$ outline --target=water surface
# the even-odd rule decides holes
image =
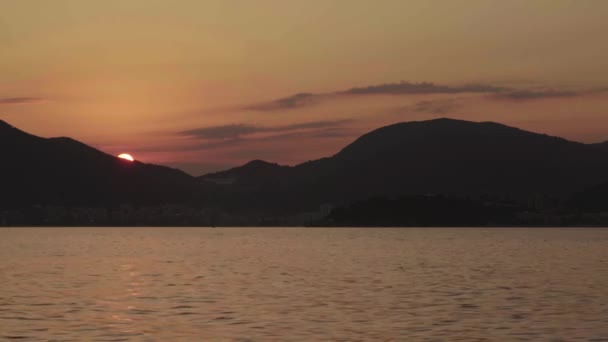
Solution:
[[[608,341],[608,229],[415,229],[233,228],[2,228],[0,234],[0,339],[38,341],[201,341],[298,341],[302,340],[371,341]]]

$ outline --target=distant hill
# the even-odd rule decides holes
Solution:
[[[199,182],[208,183],[211,178],[233,180],[218,186],[224,191],[223,201],[235,206],[245,207],[252,203],[267,203],[269,207],[292,208],[303,207],[314,208],[323,203],[347,203],[376,196],[393,196],[438,194],[454,196],[476,196],[487,195],[524,200],[540,194],[553,197],[564,198],[580,190],[608,180],[608,154],[594,146],[522,130],[491,122],[475,122],[447,119],[400,123],[380,128],[364,135],[333,156],[291,167],[283,167],[259,161],[226,171],[199,177]]]
[[[235,184],[242,187],[249,185],[263,185],[268,183],[273,184],[274,182],[287,174],[291,168],[287,166],[282,166],[275,163],[271,163],[260,160],[254,160],[242,166],[219,172],[208,174],[198,178],[201,181],[206,181],[211,183],[231,185]]]
[[[254,160],[240,167],[233,168],[226,171],[212,173],[197,178],[199,186],[209,200],[207,204],[213,207],[232,210],[243,210],[251,212],[267,212],[282,213],[291,209],[297,211],[301,209],[301,201],[292,199],[289,189],[294,186],[292,168],[259,160]]]
[[[0,187],[1,191],[0,206],[15,206],[37,204],[93,205],[104,204],[139,203],[159,203],[188,200],[194,188],[194,178],[181,171],[161,166],[126,161],[104,153],[70,138],[54,138],[46,139],[23,132],[0,120]]]

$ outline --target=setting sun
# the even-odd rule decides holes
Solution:
[[[134,158],[129,154],[124,153],[119,155],[118,154],[118,158],[124,159],[130,161],[134,161]]]

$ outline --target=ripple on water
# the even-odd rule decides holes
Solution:
[[[550,341],[608,341],[608,274],[607,270],[608,230],[518,229],[194,229],[119,228],[64,229],[0,229],[0,281],[0,340],[56,341],[205,340],[246,341],[245,336],[251,340],[420,341],[507,341],[511,340]]]

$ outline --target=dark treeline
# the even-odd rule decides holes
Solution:
[[[525,203],[509,199],[503,199],[487,196],[472,198],[437,195],[409,195],[394,197],[380,196],[333,207],[326,204],[317,210],[302,213],[261,211],[254,205],[251,210],[229,210],[219,207],[211,207],[192,204],[134,205],[127,204],[107,207],[44,206],[38,205],[0,210],[0,226],[322,226],[345,227],[481,227],[524,226],[608,226],[608,212],[604,206],[584,207],[585,202],[577,203],[577,198],[564,201],[539,195],[535,196]]]
[[[406,196],[393,198],[385,197],[377,197],[334,208],[326,218],[316,223],[323,226],[376,226],[399,227],[464,227],[493,226],[598,226],[608,224],[608,215],[601,210],[592,210],[573,205],[571,201],[563,201],[537,196],[528,203],[521,203],[513,201],[486,198],[470,199],[434,195],[432,196]]]
[[[512,225],[518,223],[514,214],[527,210],[524,206],[513,203],[485,202],[464,198],[453,198],[441,196],[407,196],[397,198],[377,197],[336,208],[331,213],[323,222],[328,225],[347,226],[475,226],[498,225]]]

